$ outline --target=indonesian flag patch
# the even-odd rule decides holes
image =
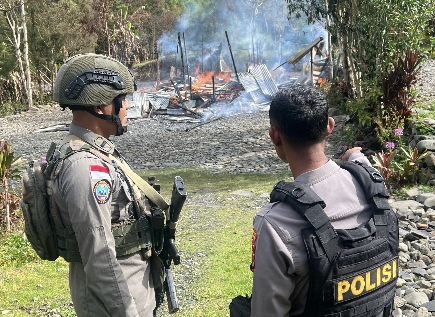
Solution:
[[[90,165],[89,167],[91,179],[95,180],[99,180],[104,179],[109,181],[110,183],[111,179],[109,171],[109,168],[104,166],[98,165]]]

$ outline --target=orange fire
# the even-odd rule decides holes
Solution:
[[[212,77],[214,76],[215,82],[215,84],[225,82],[223,83],[228,83],[231,79],[231,73],[219,73],[215,75],[214,74],[214,72],[205,72],[198,75],[195,83],[192,82],[192,90],[196,90],[200,89],[201,86],[207,84],[212,84],[213,80]]]

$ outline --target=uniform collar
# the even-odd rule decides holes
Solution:
[[[324,165],[314,170],[309,171],[302,174],[294,180],[309,186],[321,181],[326,178],[340,168],[333,160],[328,160]]]
[[[109,140],[100,135],[97,134],[89,130],[79,126],[73,123],[71,123],[68,131],[81,139],[98,150],[107,154],[113,154],[115,147],[113,143]]]

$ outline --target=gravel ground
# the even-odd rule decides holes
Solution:
[[[248,172],[275,173],[286,171],[288,167],[277,158],[272,145],[268,138],[268,121],[267,112],[261,111],[256,113],[236,115],[219,119],[200,126],[196,123],[174,123],[162,118],[147,118],[130,120],[128,134],[115,138],[115,143],[134,169],[196,167],[204,167],[215,173],[244,173]],[[400,279],[397,287],[394,316],[421,317],[435,316],[435,284],[435,209],[435,195],[423,194],[415,190],[410,190],[406,201],[393,197],[390,201],[400,217],[401,252],[400,257]],[[0,119],[0,138],[10,141],[16,154],[26,159],[36,159],[44,155],[52,140],[60,141],[65,132],[34,132],[38,129],[71,122],[71,115],[69,111],[62,111],[56,106],[45,106],[33,109],[29,112]],[[199,276],[199,263],[204,254],[185,254],[181,265],[176,268],[175,275],[177,288],[179,288],[182,304],[193,304],[189,300],[188,288],[183,287]],[[424,65],[418,85],[418,97],[420,101],[431,102],[435,101],[434,80],[432,75],[435,71],[435,61],[431,60]],[[340,135],[340,127],[346,119],[344,116],[336,116],[337,128],[327,140],[326,152],[332,159],[343,147]],[[205,193],[201,198],[205,203],[209,196]],[[40,316],[56,316],[48,312]],[[166,316],[162,310],[159,316]],[[433,205],[427,200],[432,198]],[[196,204],[201,202],[191,201]]]

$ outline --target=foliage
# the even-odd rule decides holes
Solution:
[[[20,172],[20,164],[23,160],[19,157],[15,157],[11,144],[7,141],[0,141],[0,184],[4,187],[8,179],[18,179],[21,177]]]
[[[0,117],[4,117],[6,116],[15,114],[20,113],[20,112],[25,110],[25,108],[24,104],[16,101],[7,101],[3,103],[0,103]]]
[[[424,123],[421,119],[416,119],[412,121],[419,134],[424,135],[435,135],[435,128],[429,125]]]
[[[403,135],[403,128],[395,128],[390,135],[390,141],[385,143],[386,153],[382,150],[374,155],[372,157],[376,167],[378,167],[386,182],[390,184],[394,183],[394,185],[401,186],[417,183],[417,177],[420,166],[423,160],[428,154],[428,152],[419,153],[417,148],[414,148],[408,145],[404,146]]]
[[[343,111],[346,110],[346,102],[348,98],[348,95],[343,82],[331,82],[330,80],[326,80],[321,82],[319,78],[318,88],[325,94],[330,108],[336,108]]]
[[[364,85],[365,87],[364,89],[365,93],[363,97],[350,100],[348,102],[346,105],[346,111],[357,120],[358,124],[362,127],[371,127],[374,123],[378,115],[377,110],[379,106],[379,100],[382,96],[382,92],[376,84],[368,82]]]
[[[379,152],[372,156],[373,161],[376,162],[374,166],[378,167],[379,171],[387,184],[389,180],[394,174],[394,170],[390,167],[395,153],[394,151],[390,151],[386,153],[382,150],[383,151]]]
[[[30,244],[25,236],[22,234],[13,233],[5,236],[1,238],[0,251],[0,267],[19,267],[27,263],[33,262],[39,259],[36,253]]]
[[[419,170],[419,163],[430,153],[424,152],[421,154],[419,154],[418,149],[408,146],[406,147],[400,147],[398,152],[396,156],[397,158],[395,162],[393,162],[395,171],[395,180],[398,185],[402,186],[405,184],[412,184],[416,183],[417,179],[417,174]]]
[[[327,17],[332,21],[329,25],[329,30],[333,36],[333,44],[339,47],[345,82],[354,89],[355,95],[361,97],[363,92],[361,85],[368,82],[378,82],[379,77],[387,66],[391,64],[396,57],[398,52],[402,52],[408,49],[412,51],[421,51],[430,35],[426,32],[429,21],[433,19],[435,7],[433,0],[394,1],[382,0],[366,0],[346,1],[330,0],[326,1],[308,0],[287,0],[289,13],[295,13],[299,16],[306,15],[309,23],[316,21],[322,21]]]
[[[404,124],[407,119],[411,117],[412,112],[412,108],[415,102],[415,97],[413,90],[417,80],[417,76],[422,60],[422,56],[418,53],[407,49],[404,54],[404,57],[398,57],[387,70],[382,84],[383,90],[383,95],[381,99],[383,106],[383,112],[382,116],[384,127],[387,123],[392,127]],[[396,120],[391,120],[393,118]]]
[[[12,193],[12,196],[10,193],[8,181],[12,179],[17,179],[21,178],[20,167],[22,160],[20,157],[15,157],[14,153],[11,146],[9,142],[5,141],[0,141],[0,189],[2,189],[0,195],[0,206],[5,206],[6,211],[10,211],[8,207],[13,211],[8,216],[9,222],[11,218],[14,220],[16,219],[14,211],[17,209],[19,197]],[[10,223],[6,223],[6,227],[9,229]],[[9,206],[9,202],[11,205]],[[0,224],[2,224],[1,220]]]

